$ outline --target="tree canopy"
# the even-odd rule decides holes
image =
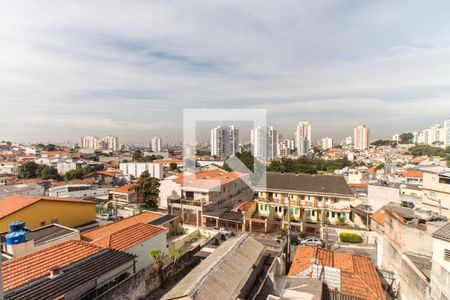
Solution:
[[[445,149],[439,147],[435,147],[427,145],[418,145],[413,147],[409,148],[409,153],[414,156],[421,156],[425,155],[430,156],[435,156],[446,157],[450,155],[450,146]]]
[[[399,139],[400,137],[399,144],[411,144],[413,141],[414,135],[411,133],[402,133],[401,135],[400,133]]]
[[[396,147],[397,145],[398,144],[394,141],[388,140],[384,140],[378,139],[380,140],[377,140],[371,143],[371,145],[378,146],[387,146]]]
[[[271,172],[299,173],[316,174],[320,171],[334,172],[334,170],[341,169],[345,167],[351,166],[354,164],[345,158],[336,160],[327,160],[315,158],[302,157],[297,159],[284,158],[280,161],[274,161],[268,166],[267,170]]]
[[[59,175],[58,174],[57,169],[52,166],[44,165],[40,165],[32,161],[30,162],[25,163],[19,167],[18,173],[18,177],[21,179],[42,178],[43,179],[59,179]]]
[[[148,171],[144,171],[139,178],[136,184],[132,189],[136,191],[137,195],[137,201],[140,207],[145,209],[149,209],[156,208],[158,205],[159,189],[160,183],[158,179],[150,176]]]

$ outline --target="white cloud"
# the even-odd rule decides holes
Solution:
[[[448,116],[450,73],[449,4],[444,1],[429,3],[411,0],[407,6],[389,1],[347,3],[335,1],[325,3],[301,1],[262,2],[258,1],[204,1],[135,1],[127,3],[99,1],[65,3],[54,1],[9,2],[0,12],[0,104],[2,116],[0,123],[13,125],[0,137],[16,140],[49,139],[76,139],[79,135],[108,129],[127,142],[141,141],[154,134],[161,134],[173,139],[181,137],[181,112],[183,108],[238,107],[268,107],[272,123],[290,133],[299,119],[311,119],[316,136],[329,135],[329,131],[338,136],[349,135],[355,123],[373,123],[373,135],[388,136],[396,129],[413,130],[435,123]]]

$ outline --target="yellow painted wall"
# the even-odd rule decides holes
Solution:
[[[41,223],[43,222],[47,225],[52,223],[52,220],[57,219],[59,224],[70,227],[75,227],[83,225],[96,220],[96,207],[95,203],[65,202],[61,201],[42,200],[5,217],[0,220],[0,230],[3,232],[10,230],[8,226],[11,222],[18,221],[22,221],[26,222],[26,227],[30,229],[41,227]]]

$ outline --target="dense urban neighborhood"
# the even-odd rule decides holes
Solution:
[[[435,126],[420,133],[394,135],[392,140],[370,142],[368,126],[356,126],[353,135],[340,142],[325,137],[320,143],[311,142],[311,123],[300,121],[293,140],[283,139],[273,127],[253,129],[249,144],[243,143],[236,126],[219,126],[211,130],[211,143],[198,149],[199,154],[185,156],[181,147],[162,143],[161,137],[155,137],[145,146],[119,144],[118,138],[86,136],[73,145],[0,143],[0,224],[2,232],[2,285],[5,299],[342,299],[444,299],[449,296],[450,243],[450,169],[447,165],[450,154],[449,123],[448,119],[443,127]],[[263,167],[264,184],[251,185],[248,174],[232,170],[228,164],[228,157],[237,157],[253,171],[253,163]]]

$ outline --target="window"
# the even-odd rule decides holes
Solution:
[[[41,222],[40,226],[45,226],[46,224],[46,222],[44,221],[42,222]]]
[[[299,213],[299,209],[297,208],[295,208],[295,214],[298,214]]]
[[[300,200],[305,200],[305,196],[303,195],[302,194],[300,198],[302,199]]]
[[[335,212],[332,212],[332,218],[335,218]]]
[[[313,216],[315,216],[315,211],[313,210],[311,214]]]
[[[444,249],[444,260],[450,262],[450,249]]]
[[[327,210],[326,215],[326,217],[329,218],[329,212]]]

